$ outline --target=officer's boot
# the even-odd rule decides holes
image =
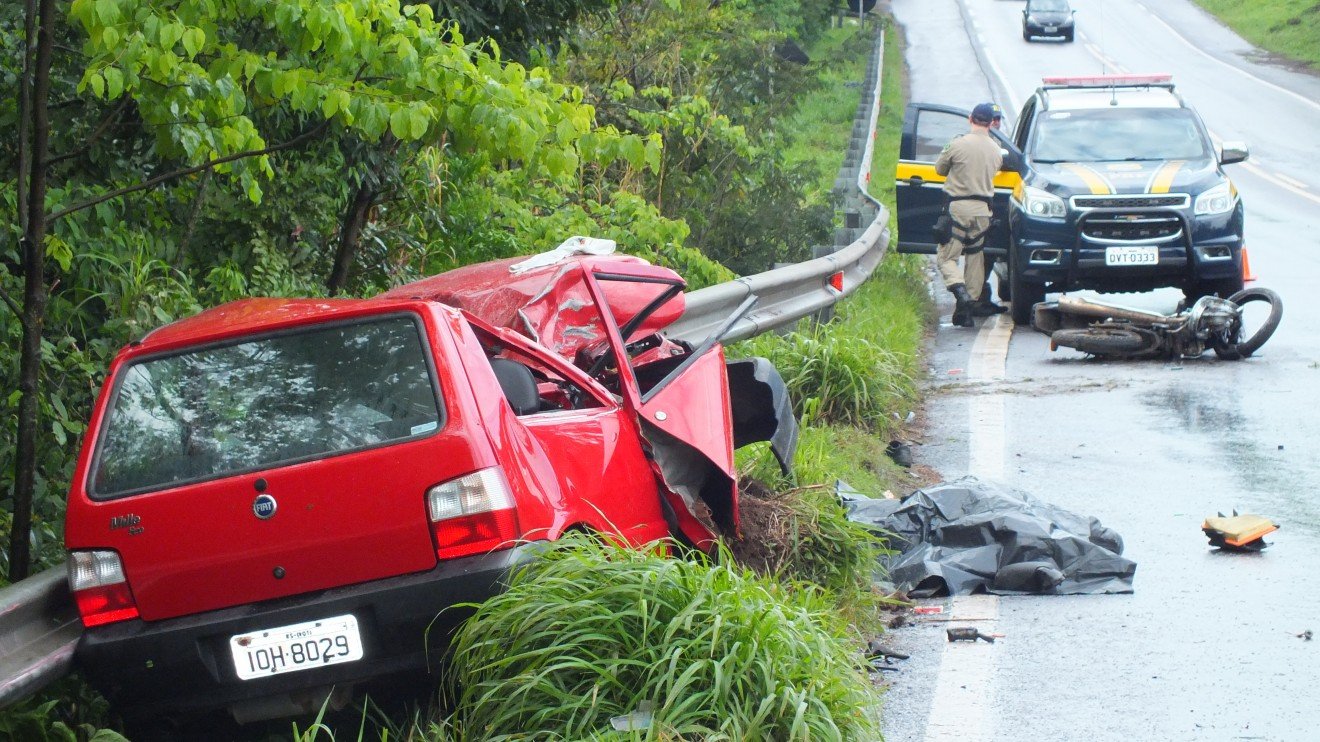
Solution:
[[[971,312],[973,317],[987,317],[1006,312],[1008,307],[996,304],[990,299],[991,291],[989,282],[987,280],[983,285],[980,297],[974,302]]]
[[[973,302],[964,284],[958,283],[947,288],[955,297],[955,306],[951,320],[953,325],[961,327],[973,327],[972,310]]]

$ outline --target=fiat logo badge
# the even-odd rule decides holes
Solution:
[[[265,520],[273,517],[277,509],[277,503],[274,497],[268,494],[262,494],[257,496],[253,503],[252,509],[257,518]]]

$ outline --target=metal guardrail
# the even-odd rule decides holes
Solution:
[[[890,241],[889,212],[869,194],[868,187],[880,104],[882,57],[885,37],[883,31],[878,35],[867,73],[847,155],[834,184],[834,198],[843,216],[844,226],[835,232],[835,249],[820,257],[688,293],[685,314],[665,331],[670,337],[696,343],[705,339],[750,295],[759,299],[750,312],[733,325],[721,340],[729,343],[782,327],[827,309],[857,289],[868,278],[883,257]],[[841,278],[841,289],[831,285],[831,278]],[[868,216],[870,224],[862,226]]]
[[[71,669],[74,649],[82,633],[82,625],[68,589],[65,565],[61,564],[0,590],[0,708],[24,698],[64,675]]]
[[[835,233],[836,251],[811,260],[695,291],[687,296],[686,311],[666,334],[695,343],[705,339],[749,296],[759,297],[757,304],[724,335],[727,343],[785,326],[830,307],[856,289],[873,271],[889,245],[888,212],[867,191],[879,105],[881,61],[885,36],[881,32],[871,59],[847,156],[835,183],[834,196],[843,214],[844,226]],[[0,709],[25,698],[71,671],[74,651],[83,629],[68,589],[65,568],[62,564],[0,590]],[[840,273],[843,290],[832,287],[829,280]],[[867,215],[871,218],[868,227],[860,226]]]

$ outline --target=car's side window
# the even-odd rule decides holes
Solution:
[[[1034,118],[1036,109],[1036,99],[1032,98],[1025,106],[1018,120],[1015,135],[1015,143],[1018,149],[1025,152],[1026,145]]]
[[[580,384],[568,378],[534,355],[500,340],[474,327],[502,391],[514,412],[520,416],[558,411],[602,407],[601,401]]]
[[[920,162],[934,162],[948,143],[968,131],[968,122],[965,116],[944,111],[923,109],[919,111],[915,131],[915,161]]]

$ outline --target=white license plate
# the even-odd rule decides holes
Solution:
[[[230,638],[230,645],[236,670],[240,679],[246,680],[354,661],[364,657],[357,620],[352,614],[235,635]]]
[[[1045,26],[1045,33],[1054,33],[1059,30],[1057,26]]]
[[[1106,247],[1105,252],[1105,264],[1109,266],[1157,265],[1159,261],[1159,247]]]

